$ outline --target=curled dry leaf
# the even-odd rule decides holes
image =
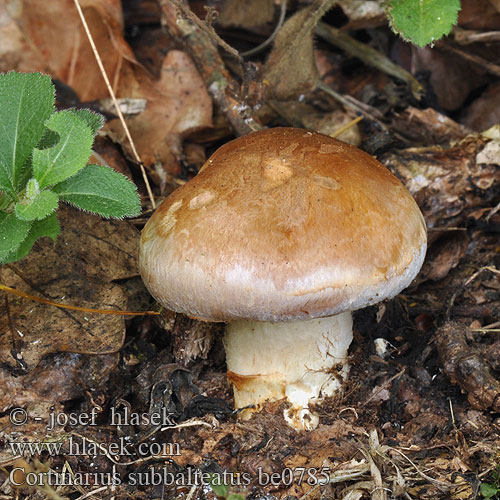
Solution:
[[[334,4],[336,0],[315,0],[310,6],[298,12],[285,22],[277,34],[272,51],[263,68],[263,81],[267,81],[269,86],[268,91],[269,96],[280,100],[287,99],[293,99],[304,93],[314,89],[318,83],[319,75],[313,52],[313,35],[316,25],[329,8]],[[282,77],[287,74],[287,78]]]
[[[126,221],[108,221],[68,208],[63,208],[59,211],[62,234],[55,245],[49,239],[42,239],[34,246],[30,256],[16,263],[1,268],[1,281],[5,284],[30,294],[69,304],[92,308],[126,309],[127,299],[122,287],[110,281],[136,275],[136,254],[138,243],[138,232]],[[60,309],[10,296],[0,304],[0,331],[5,333],[0,339],[0,363],[17,370],[28,371],[34,368],[45,355],[61,351],[89,354],[101,354],[117,352],[121,348],[125,333],[123,316],[94,314]]]
[[[147,99],[147,110],[127,120],[141,160],[147,165],[157,162],[166,164],[166,170],[175,171],[179,168],[180,144],[182,137],[192,131],[211,125],[212,108],[210,99],[201,79],[188,56],[178,51],[169,52],[162,64],[160,79],[156,79],[137,62],[132,50],[123,37],[123,14],[120,0],[80,0],[83,11],[112,86],[118,98]],[[40,2],[36,0],[25,0],[17,11],[15,20],[27,42],[19,47],[18,64],[7,69],[20,68],[26,71],[44,71],[73,88],[82,102],[108,98],[109,94],[84,31],[73,0],[56,0],[49,2]],[[129,147],[120,124],[115,120],[110,127],[125,147]],[[33,53],[36,57],[36,64],[33,64]]]

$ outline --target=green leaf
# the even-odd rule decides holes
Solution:
[[[99,129],[101,129],[104,124],[104,117],[101,115],[88,109],[71,109],[72,112],[81,119],[86,122],[90,129],[91,129],[94,136],[96,135]]]
[[[37,149],[46,149],[55,146],[59,141],[59,135],[55,132],[46,128],[45,129],[43,135],[39,142],[37,146]]]
[[[487,499],[489,499],[497,495],[497,493],[500,493],[499,489],[493,485],[486,483],[481,483],[480,487],[480,491],[482,496]]]
[[[227,500],[245,500],[245,497],[243,495],[239,494],[230,494],[227,498]]]
[[[387,10],[392,27],[395,32],[401,35],[403,39],[413,42],[416,45],[422,47],[439,39],[450,32],[453,25],[456,24],[460,7],[460,0],[389,0]]]
[[[19,219],[27,221],[40,220],[45,218],[57,209],[59,197],[56,194],[48,190],[44,190],[35,196],[32,201],[24,205],[21,201],[15,205],[15,211],[16,215]]]
[[[12,213],[0,212],[0,261],[9,254],[17,250],[18,248],[27,236],[31,227],[32,223],[30,222],[20,220]]]
[[[60,228],[55,212],[52,215],[42,220],[34,222],[26,238],[16,250],[12,252],[2,259],[0,257],[0,262],[5,263],[17,261],[24,257],[28,254],[36,240],[43,237],[51,237],[55,243],[57,237],[60,233]]]
[[[97,213],[105,217],[121,217],[139,215],[141,210],[139,197],[137,193],[136,186],[123,175],[107,167],[96,165],[88,165],[76,175],[53,187],[53,191],[57,193],[61,199],[90,212]]]
[[[9,174],[8,170],[4,162],[0,159],[0,191],[7,192],[5,193],[15,194],[15,190],[13,189],[11,180]]]
[[[209,479],[208,483],[211,488],[213,491],[217,496],[226,497],[228,493],[229,487],[225,484],[220,484],[221,478],[220,474],[211,473]]]
[[[12,72],[0,75],[0,161],[3,165],[3,170],[0,174],[0,184],[4,185],[6,181],[6,173],[10,187],[14,192],[22,188],[23,170],[34,148],[38,143],[44,131],[44,123],[54,111],[54,88],[49,77],[38,73],[28,74]]]
[[[33,173],[42,188],[54,185],[72,176],[84,167],[91,153],[93,138],[92,132],[84,120],[80,119],[75,113],[66,110],[55,113],[45,124],[47,128],[57,133],[60,138],[59,142],[53,147],[45,149],[35,149],[33,156]]]

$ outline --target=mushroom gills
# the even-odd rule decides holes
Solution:
[[[334,395],[340,388],[349,371],[347,352],[352,339],[352,315],[349,310],[338,315],[302,321],[276,323],[241,320],[235,320],[227,325],[224,340],[229,380],[234,387],[235,408],[246,408],[241,413],[242,419],[247,419],[267,401],[276,401],[284,398],[292,405],[284,411],[285,420],[297,430],[310,430],[318,426],[319,417],[309,409],[309,403],[321,402],[324,397]]]

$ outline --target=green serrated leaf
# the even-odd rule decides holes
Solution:
[[[460,7],[460,0],[389,0],[387,10],[392,27],[394,31],[401,35],[403,39],[410,41],[416,45],[422,47],[434,42],[450,32],[453,25],[456,24]]]
[[[41,220],[45,218],[57,209],[59,199],[56,193],[47,190],[39,192],[30,202],[24,204],[20,202],[15,205],[15,213],[18,218],[22,220],[28,221]]]
[[[104,124],[104,117],[101,115],[88,109],[71,109],[72,112],[81,119],[86,122],[90,129],[91,129],[94,136],[96,135],[99,129],[101,129]]]
[[[208,483],[211,488],[213,491],[217,496],[226,497],[229,489],[227,485],[223,483],[221,485],[221,479],[222,479],[220,474],[211,473],[209,477],[209,479]]]
[[[139,215],[141,211],[140,202],[135,185],[123,175],[107,167],[96,165],[88,165],[71,178],[53,187],[53,191],[57,193],[61,199],[87,211],[99,214],[105,217],[115,217],[119,218]]]
[[[0,260],[18,249],[22,242],[26,239],[32,224],[31,222],[19,220],[14,213],[0,212]]]
[[[0,75],[0,160],[7,172],[11,189],[15,191],[22,188],[22,171],[34,148],[38,143],[44,131],[44,123],[54,111],[54,88],[49,77],[38,73],[27,74],[23,73],[10,72]],[[5,175],[1,175],[3,184],[5,181]]]
[[[60,233],[60,228],[55,212],[53,214],[40,221],[35,221],[32,225],[27,236],[18,248],[14,251],[10,253],[5,257],[0,259],[1,263],[15,262],[26,256],[28,254],[36,240],[43,237],[51,237],[55,243],[57,237]]]
[[[90,156],[93,139],[93,133],[84,120],[80,119],[76,114],[67,110],[54,113],[45,124],[47,128],[57,133],[60,138],[59,142],[53,147],[41,150],[35,149],[33,155],[33,174],[42,188],[54,185],[72,176],[84,167]]]

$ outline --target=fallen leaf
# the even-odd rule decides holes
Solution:
[[[110,281],[136,275],[136,256],[139,235],[135,228],[125,221],[107,221],[64,206],[59,213],[62,232],[55,246],[50,239],[38,240],[30,255],[15,263],[1,267],[1,283],[30,294],[69,304],[93,308],[126,310],[127,299],[122,287]],[[95,314],[61,309],[16,297],[10,296],[0,304],[0,330],[5,334],[0,337],[0,362],[16,370],[28,371],[34,368],[46,354],[62,351],[91,354],[101,354],[117,352],[122,345],[125,334],[124,316]]]
[[[159,162],[164,163],[167,171],[174,172],[178,169],[177,158],[181,156],[181,139],[186,135],[211,125],[212,104],[204,85],[190,57],[182,51],[170,50],[163,62],[160,80],[154,81],[140,68],[129,68],[132,74],[127,79],[130,83],[129,87],[120,89],[120,95],[132,98],[144,97],[147,101],[147,109],[142,113],[128,118],[127,122],[143,162],[149,165]],[[121,125],[116,118],[107,125],[114,135],[130,154],[130,149]]]
[[[212,105],[202,80],[190,58],[185,53],[171,50],[163,60],[159,80],[138,63],[131,48],[124,38],[123,14],[120,0],[81,0],[81,6],[109,79],[118,98],[145,99],[147,103],[146,111],[126,118],[142,162],[149,166],[156,163],[164,164],[164,169],[170,172],[178,172],[182,138],[189,133],[211,125]],[[109,98],[109,93],[83,28],[73,0],[56,0],[49,2],[41,2],[34,0],[23,0],[20,9],[14,10],[15,0],[9,0],[10,10],[15,13],[15,20],[21,29],[21,33],[15,31],[15,24],[8,23],[11,29],[4,34],[20,41],[22,35],[28,42],[18,44],[7,53],[11,58],[18,57],[19,61],[7,69],[21,68],[25,71],[42,70],[70,86],[77,94],[80,101],[84,102]],[[130,154],[130,147],[120,124],[115,120],[109,126],[114,135]]]
[[[221,26],[225,27],[230,26],[249,28],[258,27],[266,24],[272,21],[274,16],[274,0],[246,0],[244,3],[239,0],[226,0],[221,9],[217,22]]]
[[[500,84],[496,82],[490,85],[486,90],[465,109],[462,118],[464,124],[474,130],[481,132],[499,123],[500,123]]]
[[[423,266],[418,276],[418,282],[430,280],[438,281],[448,275],[449,271],[454,268],[459,264],[460,260],[465,254],[469,241],[466,233],[461,231],[449,233],[445,236],[437,240],[430,248]]]
[[[276,36],[273,48],[263,68],[262,79],[269,84],[268,91],[268,96],[278,99],[293,99],[306,92],[315,88],[320,77],[315,62],[313,50],[313,34],[317,23],[335,1],[333,0],[315,0],[310,6],[301,10],[285,22]],[[282,78],[285,73],[288,78]]]

